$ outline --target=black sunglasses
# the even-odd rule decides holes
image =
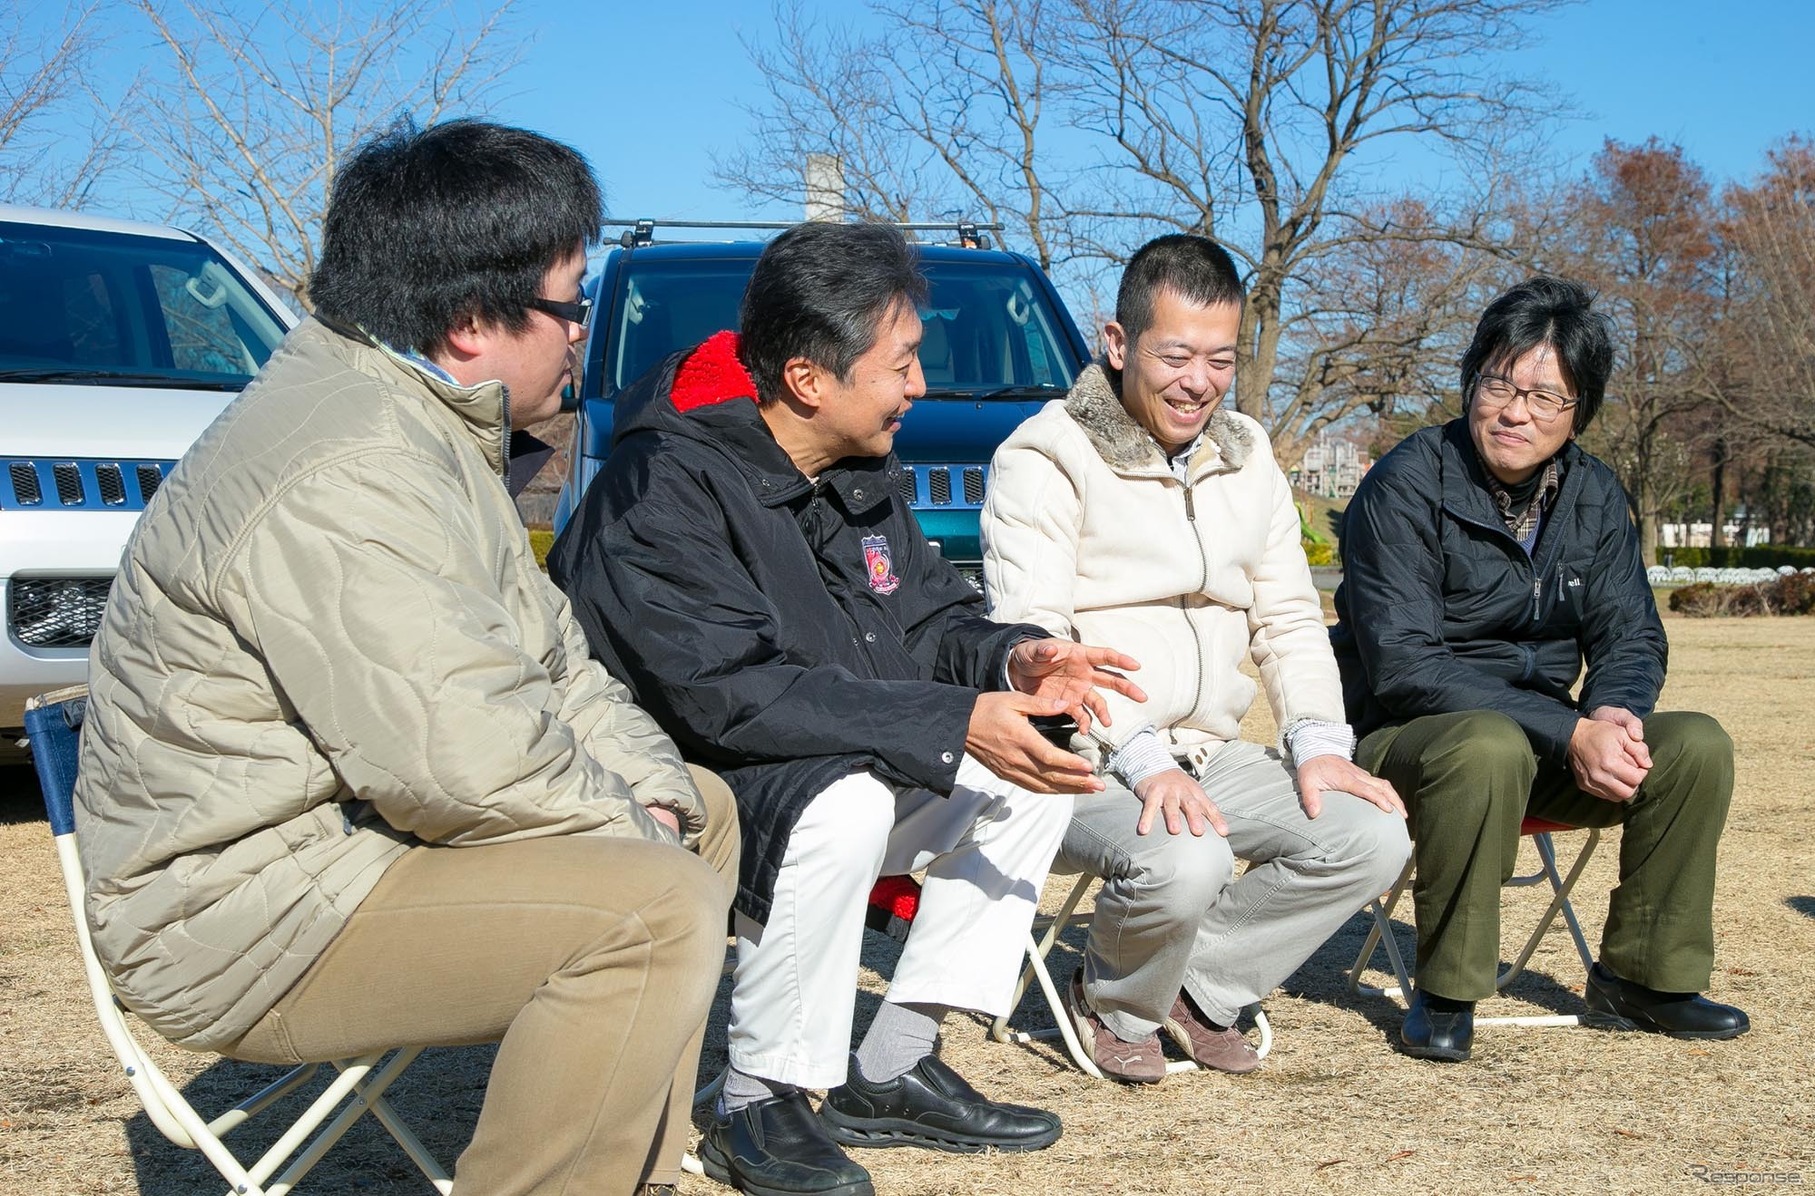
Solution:
[[[563,301],[537,297],[530,300],[529,306],[553,316],[579,325],[583,328],[589,327],[594,303],[590,297],[582,297],[575,301]]]

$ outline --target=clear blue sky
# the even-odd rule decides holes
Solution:
[[[744,197],[711,185],[711,154],[733,148],[750,123],[739,101],[761,98],[759,80],[738,37],[767,40],[773,25],[766,0],[553,1],[525,9],[524,27],[535,35],[522,69],[511,77],[497,116],[536,128],[574,144],[589,156],[607,186],[611,213],[621,217],[798,218],[793,209],[757,209]],[[1525,77],[1573,97],[1577,118],[1562,126],[1554,145],[1581,171],[1606,136],[1633,143],[1652,135],[1677,143],[1719,183],[1749,177],[1762,165],[1765,148],[1789,132],[1815,132],[1815,73],[1807,55],[1815,40],[1815,5],[1803,0],[1744,0],[1723,6],[1677,0],[1590,0],[1538,22],[1536,44],[1512,61]],[[810,0],[808,10],[837,21],[862,12],[856,0]],[[1409,165],[1399,185],[1414,190],[1422,183]]]

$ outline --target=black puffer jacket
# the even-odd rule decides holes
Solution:
[[[689,355],[675,355],[619,399],[613,451],[549,556],[550,573],[571,598],[594,651],[676,741],[685,756],[721,773],[737,796],[744,834],[738,908],[765,921],[776,875],[795,821],[813,795],[850,772],[869,768],[888,782],[950,793],[978,692],[998,688],[1011,646],[1046,633],[1030,625],[1001,625],[984,618],[982,597],[928,543],[896,490],[901,465],[894,459],[846,459],[811,483],[798,471],[762,422],[730,334],[720,334]]]
[[[1562,764],[1578,714],[1608,704],[1646,717],[1655,705],[1665,674],[1668,647],[1647,580],[1623,489],[1610,468],[1569,441],[1559,455],[1561,487],[1530,559],[1510,534],[1486,487],[1486,476],[1463,419],[1409,436],[1369,471],[1347,509],[1341,540],[1344,579],[1336,594],[1337,625],[1331,633],[1343,679],[1347,712],[1359,735],[1423,715],[1477,709],[1502,711],[1524,727],[1539,755]],[[1586,658],[1587,670],[1578,701],[1570,696]]]

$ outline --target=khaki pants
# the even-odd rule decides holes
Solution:
[[[727,788],[713,774],[694,769],[709,815],[697,855],[641,839],[571,835],[479,846],[414,848],[393,864],[318,961],[226,1055],[253,1061],[287,1063],[340,1058],[390,1046],[501,1042],[472,1141],[458,1161],[455,1191],[480,1196],[629,1193],[640,1183],[673,1183],[678,1178],[705,1020],[721,972],[739,847],[735,808]]]
[[[1600,962],[1623,979],[1668,992],[1701,992],[1709,983],[1713,957],[1712,909],[1718,844],[1734,784],[1732,742],[1714,719],[1692,712],[1657,713],[1643,721],[1653,766],[1630,802],[1605,801],[1577,790],[1568,769],[1537,759],[1522,728],[1502,713],[1482,710],[1422,717],[1368,734],[1358,747],[1357,763],[1395,784],[1411,815],[1416,866],[1413,890],[1418,938],[1416,985],[1421,990],[1461,1001],[1491,997],[1499,958],[1500,888],[1516,867],[1521,819],[1529,815],[1577,827],[1622,825],[1618,885],[1612,893],[1600,949]]]
[[[1103,792],[1079,797],[1053,871],[1090,873],[1106,880],[1097,896],[1084,958],[1085,988],[1093,1006],[1117,1035],[1134,1042],[1157,1030],[1183,988],[1215,1022],[1233,1025],[1244,1006],[1260,1000],[1291,975],[1333,932],[1397,878],[1411,852],[1404,820],[1347,793],[1325,793],[1319,818],[1304,815],[1293,773],[1277,753],[1248,742],[1229,742],[1213,755],[1198,780],[1228,822],[1229,836],[1169,834],[1160,819],[1146,837],[1135,834],[1141,800],[1113,780]],[[1238,877],[1235,859],[1253,862]]]

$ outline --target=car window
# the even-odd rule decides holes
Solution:
[[[66,371],[104,378],[114,373],[144,385],[147,379],[243,386],[264,363],[283,336],[283,327],[276,315],[211,248],[198,242],[0,221],[0,371]]]
[[[942,260],[922,263],[929,283],[929,300],[920,313],[923,321],[921,360],[929,388],[977,391],[1038,387],[1068,388],[1074,379],[1069,355],[1063,351],[1057,312],[1020,263],[1000,261],[957,262]],[[622,390],[675,351],[691,346],[722,329],[735,328],[743,290],[755,261],[680,262],[632,258],[620,300],[604,338],[603,387],[593,386],[592,393]]]

